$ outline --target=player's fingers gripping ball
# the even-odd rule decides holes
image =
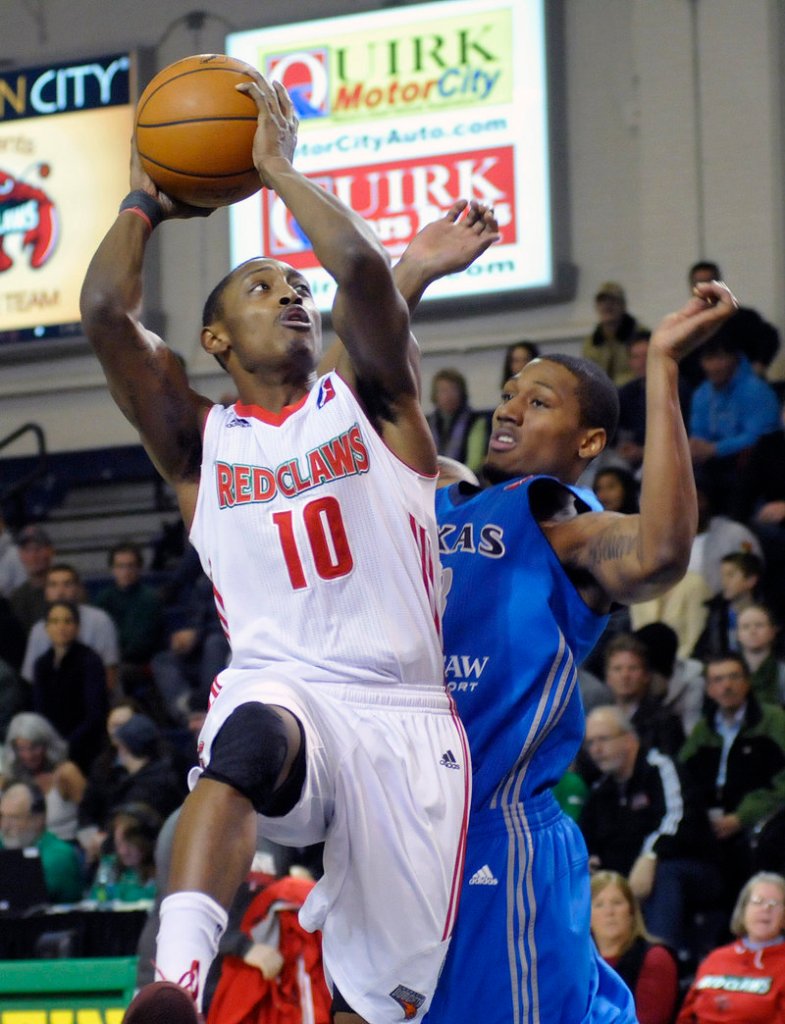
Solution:
[[[230,204],[252,195],[262,187],[251,155],[257,123],[257,110],[253,98],[235,88],[239,83],[252,81],[253,69],[246,62],[221,54],[202,54],[185,58],[166,67],[153,78],[144,90],[137,105],[135,124],[135,139],[143,169],[161,190],[174,199],[193,205],[211,208]]]

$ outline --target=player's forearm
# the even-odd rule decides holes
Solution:
[[[410,312],[414,312],[418,305],[425,291],[432,280],[423,264],[416,260],[406,258],[405,254],[393,268],[393,278],[397,289],[408,305]]]
[[[80,297],[80,306],[84,329],[91,340],[99,340],[107,321],[133,314],[139,307],[142,296],[142,274],[145,249],[150,232],[149,226],[139,217],[129,212],[119,215],[96,251],[87,270]]]
[[[697,499],[689,445],[678,398],[678,363],[669,355],[650,348],[647,365],[646,386],[647,415],[640,502],[640,546],[642,563],[651,571],[658,574],[666,573],[675,583],[686,571],[697,526]]]
[[[264,185],[275,191],[296,219],[298,224],[308,238],[319,262],[340,285],[356,270],[357,258],[389,260],[386,253],[371,227],[365,221],[335,196],[294,169],[289,161],[281,157],[271,157],[258,168]]]

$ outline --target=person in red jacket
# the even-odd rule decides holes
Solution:
[[[621,874],[611,871],[598,871],[591,878],[591,931],[600,954],[620,975],[633,993],[636,1014],[640,1024],[671,1024],[679,995],[678,966],[672,951],[648,933],[645,927],[640,906],[627,880]]]
[[[785,1024],[785,878],[775,873],[761,872],[754,875],[741,890],[731,920],[731,931],[738,937],[736,941],[712,951],[700,964],[695,978],[685,997],[675,1024]]]
[[[309,878],[287,876],[273,881],[256,895],[246,911],[240,927],[252,942],[244,957],[229,955],[224,958],[219,981],[209,1007],[207,1024],[330,1024],[331,996],[326,984],[322,963],[320,934],[306,932],[298,922],[298,912],[315,883]]]

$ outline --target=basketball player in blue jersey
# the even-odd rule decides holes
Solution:
[[[664,319],[651,339],[647,372],[647,430],[640,515],[630,516],[601,512],[594,496],[575,487],[577,479],[614,434],[619,407],[615,388],[608,377],[587,360],[559,355],[535,359],[507,384],[495,417],[484,474],[491,486],[481,491],[453,464],[441,468],[447,486],[437,493],[440,552],[449,587],[443,621],[446,676],[468,733],[473,763],[473,797],[460,910],[453,941],[425,1024],[636,1024],[634,1005],[629,990],[597,954],[590,936],[590,891],[586,848],[577,826],[560,811],[550,791],[571,762],[583,738],[584,720],[576,669],[603,631],[611,603],[632,603],[666,590],[685,573],[697,522],[697,502],[689,450],[677,394],[678,361],[706,340],[738,307],[727,287],[715,281],[698,288],[689,303]],[[430,282],[468,266],[483,250],[478,240],[496,228],[492,209],[460,203],[414,239],[395,270],[397,284],[412,310]],[[332,365],[341,346],[333,346],[322,365]]]
[[[665,318],[651,337],[647,371],[647,430],[639,516],[600,512],[589,496],[573,485],[614,434],[618,412],[616,390],[603,372],[584,359],[557,355],[535,359],[507,384],[495,416],[484,475],[491,485],[483,491],[457,482],[437,492],[441,559],[449,581],[444,626],[446,676],[469,736],[473,765],[473,796],[461,907],[454,939],[427,1020],[429,1024],[567,1024],[636,1021],[630,993],[597,955],[589,934],[590,902],[587,856],[579,829],[558,807],[550,791],[576,754],[583,737],[584,720],[576,669],[603,631],[610,604],[637,602],[668,588],[685,573],[697,522],[697,503],[687,438],[677,398],[678,362],[736,311],[735,299],[723,284],[702,285],[684,309]],[[648,861],[653,878],[657,861]]]

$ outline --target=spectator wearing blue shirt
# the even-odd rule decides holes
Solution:
[[[710,494],[714,507],[721,512],[734,516],[738,493],[738,483],[753,447],[760,438],[779,429],[779,403],[775,390],[754,372],[747,358],[724,338],[710,340],[701,354],[701,365],[706,378],[693,395],[690,417],[690,446],[697,479]]]

